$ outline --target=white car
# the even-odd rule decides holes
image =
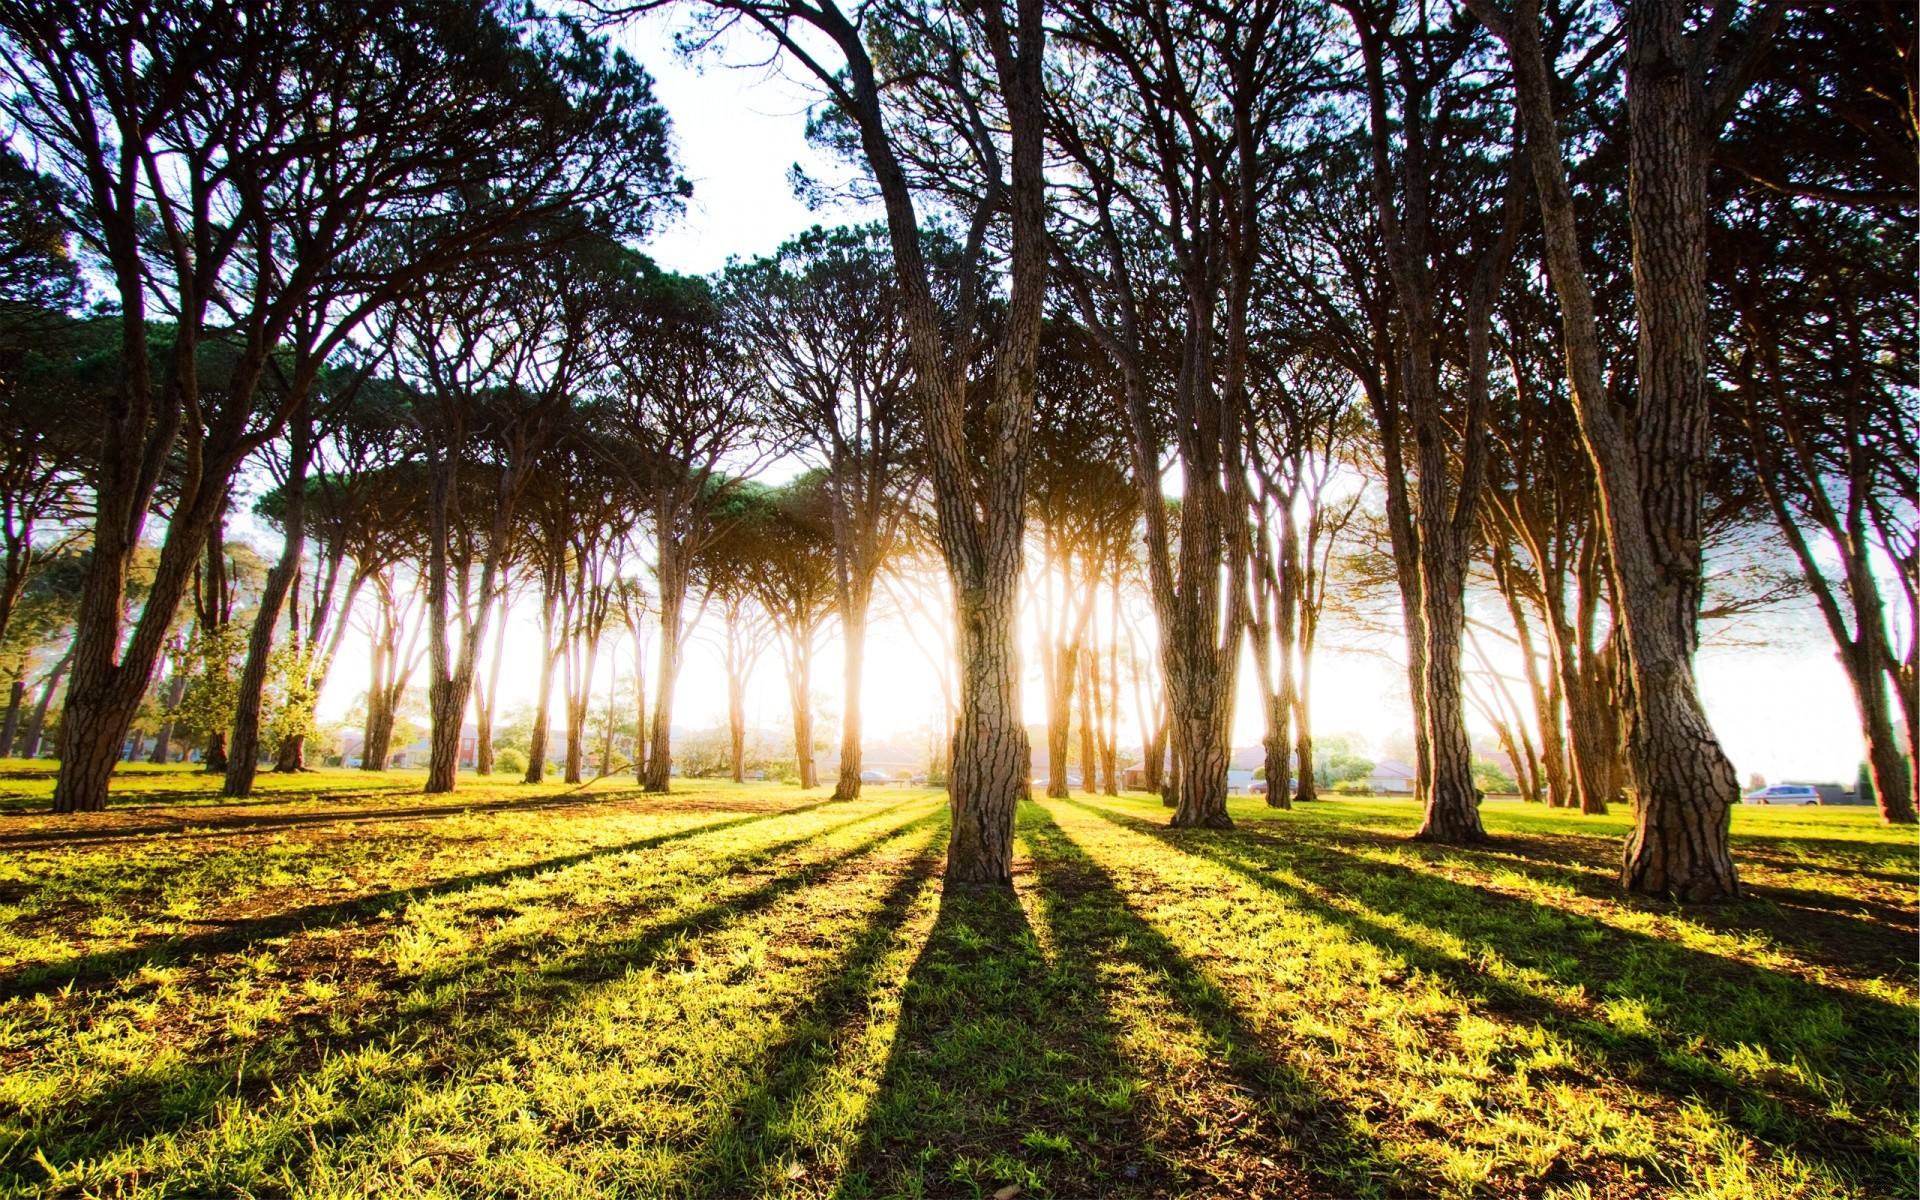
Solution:
[[[1743,802],[1748,804],[1815,805],[1820,803],[1818,792],[1814,787],[1806,785],[1774,785],[1749,792],[1743,795]]]

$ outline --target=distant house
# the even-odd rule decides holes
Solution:
[[[1375,794],[1412,794],[1416,789],[1417,773],[1415,768],[1392,759],[1377,764],[1365,781]]]

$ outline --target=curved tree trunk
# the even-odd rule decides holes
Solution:
[[[305,733],[296,733],[282,739],[277,749],[274,769],[275,773],[297,773],[307,770],[304,755],[306,737]]]
[[[304,550],[304,520],[307,468],[311,456],[312,423],[304,403],[289,423],[289,472],[283,489],[286,499],[282,553],[269,571],[249,636],[247,656],[238,686],[231,757],[226,770],[222,795],[234,798],[249,797],[258,768],[263,697],[275,630],[290,590],[299,571]]]

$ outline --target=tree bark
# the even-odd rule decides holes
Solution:
[[[1635,791],[1635,826],[1624,848],[1621,881],[1630,892],[1705,902],[1740,894],[1728,836],[1731,809],[1739,797],[1737,777],[1706,718],[1692,670],[1701,577],[1701,501],[1707,443],[1705,230],[1706,146],[1685,26],[1685,0],[1631,0],[1626,8],[1631,230],[1636,314],[1639,320],[1635,430],[1631,435],[1605,389],[1594,309],[1557,131],[1536,6],[1529,0],[1508,24],[1486,0],[1470,0],[1471,8],[1508,43],[1544,227],[1548,273],[1563,315],[1563,341],[1576,414],[1599,483],[1622,633],[1628,690],[1627,738]]]
[[[286,497],[282,552],[267,576],[249,638],[248,653],[238,686],[231,756],[226,768],[222,794],[233,799],[250,796],[259,765],[261,710],[274,633],[290,588],[300,567],[304,548],[304,522],[307,470],[312,451],[312,422],[304,402],[290,421],[288,474],[284,489]]]

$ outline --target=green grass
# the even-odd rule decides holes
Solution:
[[[1893,1197],[1916,1192],[1915,842],[1858,811],[1741,809],[1734,824],[1748,899],[1698,910],[1623,900],[1611,883],[1624,821],[1488,804],[1492,846],[1467,852],[1407,843],[1418,816],[1406,801],[1323,802],[1287,814],[1236,801],[1233,832],[1169,831],[1157,801],[1090,798],[1023,805],[1013,893],[940,890],[946,816],[941,795],[888,788],[850,804],[787,788],[688,783],[675,795],[463,781],[455,797],[420,797],[418,773],[265,776],[255,801],[222,803],[214,779],[170,769],[129,773],[105,816],[52,817],[37,766],[0,763],[0,1194],[134,1196],[988,1196],[1014,1185],[1030,1196]]]

